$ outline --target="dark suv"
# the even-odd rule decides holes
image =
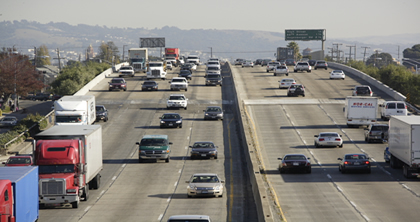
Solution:
[[[217,85],[215,86],[219,85],[222,86],[223,82],[223,79],[221,75],[219,74],[207,74],[205,84],[206,86],[211,85]]]
[[[124,78],[113,78],[109,84],[109,91],[116,90],[121,90],[121,89],[125,91],[127,90],[127,86],[126,82]]]
[[[318,61],[317,61],[314,67],[315,70],[319,69],[317,68],[322,68],[326,70],[327,70],[328,66],[327,62],[322,60]]]
[[[96,121],[104,120],[102,121],[107,122],[108,120],[108,110],[104,107],[106,106],[100,105],[96,105]]]
[[[373,141],[375,141],[384,142],[388,140],[388,133],[389,125],[387,124],[372,124],[367,127],[369,128],[365,128],[365,141],[369,143]]]
[[[301,96],[305,97],[305,89],[303,85],[301,84],[294,84],[290,86],[287,93],[287,96],[296,96],[303,95]]]

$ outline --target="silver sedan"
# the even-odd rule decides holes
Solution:
[[[7,116],[3,118],[0,121],[0,126],[3,127],[11,127],[16,125],[18,121],[16,117],[12,116]]]
[[[314,135],[315,139],[314,144],[316,148],[324,146],[325,147],[337,147],[337,146],[341,148],[343,147],[343,141],[342,136],[335,132],[322,132],[318,134],[320,135]]]
[[[189,184],[187,188],[187,195],[189,198],[195,196],[207,196],[222,197],[224,189],[223,185],[224,181],[219,178],[217,174],[209,173],[201,173],[199,174],[194,174],[189,181],[185,182]]]
[[[330,79],[340,79],[344,80],[345,79],[345,75],[344,71],[340,70],[333,70],[330,74]]]

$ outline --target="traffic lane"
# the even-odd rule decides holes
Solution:
[[[211,120],[203,121],[201,113],[192,123],[191,133],[188,146],[197,141],[213,141],[218,148],[218,159],[196,159],[192,160],[190,157],[190,149],[187,145],[184,150],[184,166],[182,170],[180,179],[174,195],[162,221],[166,221],[171,215],[190,214],[201,214],[211,216],[212,220],[219,221],[225,221],[227,213],[226,201],[227,197],[226,187],[225,188],[223,197],[199,197],[187,198],[187,188],[188,184],[185,182],[190,180],[191,176],[196,173],[216,173],[222,180],[226,180],[224,167],[225,157],[225,148],[223,145],[223,121]],[[202,104],[200,108],[205,108]],[[225,187],[227,183],[224,184]]]
[[[165,110],[159,110],[154,113],[150,126],[144,127],[142,131],[142,135],[168,135],[169,141],[173,143],[171,146],[171,156],[169,164],[161,160],[156,163],[153,161],[147,161],[144,163],[138,163],[138,152],[136,152],[130,157],[133,164],[127,164],[118,176],[113,184],[97,203],[89,211],[84,217],[82,221],[90,221],[101,217],[101,221],[129,220],[135,218],[145,221],[153,221],[158,220],[159,216],[164,213],[172,197],[180,176],[179,170],[183,168],[184,163],[183,159],[186,151],[184,147],[188,145],[186,138],[189,137],[192,121],[183,121],[183,128],[171,128],[160,129],[159,124],[159,118]],[[182,109],[181,116],[193,118],[195,112]]]
[[[265,162],[267,176],[276,193],[285,216],[288,221],[313,221],[330,220],[328,221],[356,218],[361,218],[358,214],[339,192],[335,189],[333,184],[329,183],[328,178],[321,167],[318,166],[314,163],[312,155],[303,142],[301,138],[284,112],[282,108],[278,106],[247,106],[251,111],[253,120],[257,131],[257,140],[262,154],[269,160]],[[312,159],[312,173],[308,174],[300,173],[280,174],[278,168],[280,162],[277,158],[289,153],[301,153]],[[275,128],[272,127],[273,123],[278,124]],[[331,209],[336,211],[330,212]],[[325,212],[329,212],[326,216]]]
[[[310,149],[319,163],[326,169],[325,171],[343,192],[344,196],[358,206],[355,208],[368,218],[375,220],[385,220],[388,215],[377,215],[377,212],[393,211],[392,215],[399,214],[407,218],[414,217],[416,215],[409,215],[412,209],[408,209],[401,205],[392,209],[387,203],[391,203],[393,199],[398,199],[402,197],[409,202],[415,202],[418,197],[409,191],[386,173],[377,162],[372,161],[372,174],[356,174],[342,175],[338,170],[338,164],[337,157],[343,157],[345,153],[360,153],[364,150],[368,155],[370,150],[376,148],[365,143],[363,144],[350,143],[342,148],[328,148],[322,149],[316,148]],[[307,123],[300,118],[295,119],[296,124],[305,127]],[[317,114],[319,123],[314,125],[321,125],[321,123],[327,123],[327,119],[323,119]],[[302,108],[297,108],[292,112],[303,114],[305,113]],[[388,190],[397,190],[400,192],[392,192],[385,195]],[[381,202],[382,204],[375,203],[374,199]],[[304,137],[305,133],[300,133]],[[351,137],[350,140],[355,141]],[[404,195],[400,194],[404,191]],[[372,201],[364,201],[366,199]],[[379,193],[380,190],[384,193]],[[374,202],[373,207],[371,206]]]

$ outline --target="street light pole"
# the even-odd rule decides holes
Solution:
[[[211,59],[212,57],[212,47],[208,47],[211,49]]]

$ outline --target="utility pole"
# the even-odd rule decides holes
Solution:
[[[364,48],[364,52],[363,55],[364,53],[363,59],[364,64],[365,63],[366,55],[366,49],[369,49],[371,47],[363,47],[363,46],[360,48]]]
[[[36,71],[36,69],[37,63],[36,65],[37,61],[37,49],[38,48],[34,47],[34,71]]]
[[[349,47],[349,51],[350,49],[349,54],[349,62],[352,58],[351,59],[352,55],[352,47],[356,48],[355,47],[357,46],[353,46],[349,45],[345,47]]]
[[[339,46],[343,45],[341,44],[343,43],[336,43],[334,44],[333,42],[333,46],[336,46],[337,60],[338,63],[340,59],[339,52]]]
[[[398,44],[398,62],[400,62],[400,46]]]
[[[123,56],[122,61],[125,61],[125,46],[126,46],[128,45],[123,45]]]
[[[334,52],[333,48],[327,47],[327,49],[330,49],[331,55],[331,59],[333,59],[333,50]]]
[[[59,72],[61,72],[61,61],[59,48],[57,48],[57,58],[58,56],[57,60],[58,58],[59,68]]]

